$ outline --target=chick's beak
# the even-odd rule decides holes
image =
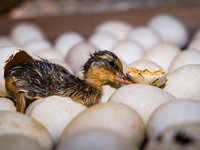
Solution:
[[[133,82],[129,80],[128,79],[122,71],[120,71],[117,76],[114,77],[114,81],[115,81],[128,85],[129,84],[133,84]]]

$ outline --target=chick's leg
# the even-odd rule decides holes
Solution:
[[[15,86],[15,83],[16,81],[14,77],[10,77],[7,81],[6,84],[7,90],[11,91],[15,96],[14,101],[15,99],[16,105],[16,110],[22,113],[24,113],[26,105],[25,93],[24,92],[19,90],[19,88]]]

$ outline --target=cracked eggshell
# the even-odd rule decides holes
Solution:
[[[153,86],[141,84],[134,84],[130,85],[124,86],[120,88],[117,91],[111,95],[108,101],[109,102],[115,102],[124,104],[136,110],[143,120],[145,124],[146,124],[149,119],[150,116],[156,108],[157,108],[161,105],[169,101],[176,99],[174,96],[167,92],[159,88]]]
[[[125,105],[112,102],[114,103],[108,103],[93,105],[95,106],[90,107],[74,118],[66,127],[63,132],[60,140],[60,144],[64,143],[65,139],[66,139],[74,135],[84,131],[86,130],[95,129],[99,129],[111,131],[121,135],[136,143],[137,145],[141,145],[144,139],[145,135],[145,127],[140,116],[138,115],[136,111],[129,107]]]
[[[120,41],[124,40],[129,32],[131,31],[132,27],[133,26],[128,23],[124,21],[120,20],[109,20],[107,21],[106,21],[98,25],[95,30],[96,32],[100,32],[112,34],[114,36]]]
[[[149,120],[147,125],[147,129],[148,137],[150,138],[154,138],[167,129],[174,126],[177,126],[189,123],[200,123],[200,115],[199,117],[200,109],[200,102],[195,100],[187,99],[175,99],[177,100],[170,101],[162,105],[154,111]]]
[[[164,44],[160,44],[145,52],[142,58],[142,59],[151,61],[157,63],[155,64],[159,64],[163,69],[166,73],[167,73],[172,62],[175,57],[181,52],[180,48],[177,47],[177,46],[170,44],[166,43]]]
[[[93,53],[97,50],[96,47],[95,48],[92,44],[85,42],[78,44],[71,49],[68,53],[66,58],[65,59],[66,61],[70,66],[75,74],[76,74],[78,70],[79,70],[81,66],[83,66],[85,62],[89,59],[89,53]]]
[[[66,125],[77,115],[87,108],[87,107],[82,105],[82,104],[75,102],[70,98],[66,97],[55,96],[51,96],[46,98],[37,100],[30,104],[25,113],[25,114],[30,116],[38,121],[44,125],[45,127],[50,133],[53,139],[54,144],[57,145],[59,141],[61,133],[62,133]]]
[[[135,143],[134,143],[123,136],[107,130],[101,130],[95,129],[97,130],[89,130],[78,133],[72,136],[67,139],[62,143],[59,146],[56,150],[90,150],[92,146],[92,150],[138,150],[138,148]]]
[[[55,45],[54,43],[56,51],[58,51],[59,54],[64,58],[66,57],[71,48],[80,43],[84,42],[85,40],[85,39],[82,35],[77,32],[71,31],[67,32],[65,32],[58,36],[56,40],[55,41]]]
[[[200,65],[187,65],[182,67],[181,67],[172,72],[173,73],[168,74],[168,79],[164,88],[163,89],[168,92],[175,96],[177,98],[178,98],[200,100]]]
[[[191,64],[200,64],[200,51],[196,50],[185,50],[181,52],[173,59],[173,60],[171,64],[169,69],[169,73],[173,72],[175,70],[180,67]]]
[[[3,150],[48,150],[46,149],[39,144],[39,142],[37,142],[34,140],[28,137],[20,135],[11,134],[9,135],[1,135],[0,138],[0,143],[1,147],[0,149]]]
[[[160,38],[156,33],[155,31],[150,28],[146,26],[138,26],[140,27],[136,27],[132,29],[129,33],[127,37],[127,39],[132,40],[136,42],[141,45],[141,47],[145,50],[143,51],[147,51],[151,48],[161,43],[162,42]]]
[[[167,14],[158,14],[160,15],[156,15],[149,20],[148,25],[151,28],[156,32],[165,43],[170,43],[175,45],[181,48],[185,46],[187,43],[189,39],[189,36],[188,31],[183,22],[174,16]]]
[[[40,143],[44,148],[48,150],[52,149],[53,145],[52,139],[50,134],[46,128],[39,122],[31,117],[21,113],[12,111],[0,111],[0,123],[1,121],[0,128],[0,136],[3,135],[11,135],[9,134],[21,135],[26,136]]]
[[[187,150],[198,150],[200,147],[200,123],[191,123],[187,124],[186,122],[186,124],[174,126],[167,129],[163,132],[158,135],[157,137],[150,139],[146,147],[146,150]]]
[[[0,98],[0,111],[4,110],[15,111],[16,111],[16,107],[14,105],[13,101],[7,98]]]
[[[141,59],[144,53],[144,51],[142,47],[140,45],[133,41],[129,40],[124,40],[126,41],[122,41],[117,44],[112,50],[112,52],[113,52],[121,59],[122,59],[125,64],[128,65],[133,62],[137,61]]]

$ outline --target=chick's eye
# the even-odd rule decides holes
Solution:
[[[113,62],[109,62],[110,67],[111,66],[114,66],[116,64]]]

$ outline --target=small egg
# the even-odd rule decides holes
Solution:
[[[39,122],[31,117],[21,113],[12,111],[0,111],[0,132],[0,136],[3,135],[9,135],[14,134],[26,136],[38,142],[45,148],[48,150],[52,149],[53,145],[52,139],[50,134],[46,128]]]
[[[138,150],[137,146],[131,141],[122,136],[110,131],[104,130],[99,130],[95,129],[97,130],[88,130],[74,135],[64,141],[56,150],[98,150]]]
[[[23,22],[16,24],[11,30],[11,36],[16,43],[18,45],[23,47],[26,44],[32,41],[39,39],[46,37],[45,36],[43,32],[36,24],[29,22]]]
[[[120,20],[107,20],[109,21],[105,21],[97,26],[95,30],[96,32],[100,32],[107,33],[114,35],[119,41],[122,40],[124,40],[129,32],[131,31],[132,27],[133,26],[128,23],[124,21]]]
[[[200,28],[197,30],[196,30],[192,38],[192,40],[199,39],[200,37]]]
[[[200,37],[198,38],[197,38],[193,40],[188,44],[188,48],[186,49],[192,50],[196,50],[200,51]]]
[[[9,47],[16,46],[14,42],[10,37],[5,35],[6,36],[2,35],[0,37],[0,48],[7,47]]]
[[[41,38],[36,40],[35,40],[28,43],[23,46],[23,47],[27,52],[31,54],[35,54],[35,53],[51,49],[52,45],[51,44],[47,39]]]
[[[14,105],[13,101],[7,98],[0,98],[0,111],[5,110],[16,111],[16,107]]]
[[[89,56],[89,53],[93,53],[97,50],[96,47],[95,47],[89,43],[85,42],[78,44],[71,49],[68,53],[66,59],[65,59],[66,61],[71,67],[74,73],[76,74],[76,73],[80,68],[80,67],[84,65],[84,63],[88,60]]]
[[[94,33],[89,37],[88,41],[96,47],[101,50],[107,50],[111,51],[112,48],[118,43],[118,39],[114,36],[108,33],[100,32],[96,32]]]
[[[59,35],[55,41],[55,48],[58,52],[63,58],[66,57],[70,49],[76,45],[83,42],[85,40],[83,36],[77,32],[71,31],[66,32],[62,33],[60,36]]]
[[[167,73],[172,62],[175,57],[181,52],[180,48],[177,47],[177,46],[170,44],[166,43],[164,44],[160,44],[145,52],[142,58],[142,59],[151,61],[157,63],[155,64],[159,64],[163,69],[166,73]]]
[[[134,84],[130,85],[124,86],[120,88],[110,96],[108,102],[115,102],[124,104],[136,110],[143,120],[145,124],[146,124],[150,116],[156,108],[157,108],[161,105],[169,101],[176,99],[174,96],[167,92],[159,88],[153,86],[141,84]]]
[[[102,88],[103,93],[101,98],[100,103],[106,103],[111,95],[117,90],[117,88],[108,84],[109,85],[103,85]]]
[[[163,89],[168,92],[175,96],[176,98],[191,99],[199,100],[200,102],[200,65],[197,65],[193,64],[191,65],[187,65],[179,68],[172,72],[173,73],[168,74],[168,79],[164,88]]]
[[[136,61],[140,60],[144,53],[144,51],[142,47],[140,45],[133,41],[129,40],[124,40],[126,41],[122,41],[117,44],[112,50],[112,52],[116,54],[126,65],[128,65],[133,62]]]
[[[138,26],[140,27],[136,27],[131,30],[127,36],[127,39],[132,40],[136,42],[141,45],[144,50],[147,51],[151,48],[161,43],[162,42],[160,38],[156,33],[155,31],[150,28],[145,26]]]
[[[183,50],[185,51],[181,51],[173,60],[169,68],[169,73],[173,72],[175,70],[180,67],[191,64],[200,64],[200,51],[196,50]]]
[[[149,120],[147,125],[147,129],[148,137],[151,138],[155,138],[161,133],[167,129],[171,127],[185,124],[192,123],[200,123],[200,115],[199,117],[200,109],[200,102],[195,100],[185,99],[175,99],[177,100],[170,101],[162,105],[154,111]]]
[[[9,135],[1,135],[0,138],[0,146],[1,144],[0,150],[46,150],[45,148],[41,146],[39,142],[37,142],[34,140],[28,137],[20,135],[11,134]]]
[[[165,43],[170,43],[175,45],[181,48],[185,46],[187,43],[189,39],[188,31],[183,22],[182,22],[177,18],[174,16],[167,14],[159,14],[154,16],[149,20],[148,25],[150,27],[158,34]]]
[[[54,144],[57,145],[59,141],[61,133],[62,133],[66,125],[77,115],[81,112],[86,109],[86,106],[83,106],[82,104],[72,101],[71,98],[65,97],[55,96],[51,96],[49,97],[37,100],[30,104],[25,113],[25,114],[30,116],[38,121],[43,124],[50,133],[53,139]]]
[[[63,132],[60,139],[60,144],[64,143],[64,141],[74,135],[87,130],[94,129],[99,129],[111,131],[121,135],[127,138],[133,142],[137,144],[137,146],[141,145],[144,139],[145,132],[145,128],[141,118],[136,112],[136,111],[129,107],[125,105],[112,102],[114,103],[103,103],[91,106],[80,114],[75,117],[66,127]]]

